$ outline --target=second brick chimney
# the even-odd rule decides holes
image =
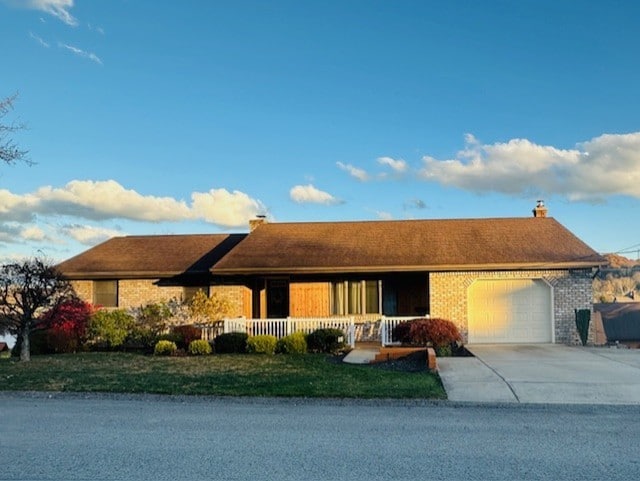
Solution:
[[[266,217],[265,215],[256,215],[256,218],[254,219],[249,220],[249,224],[250,232],[252,232],[261,225],[267,222]]]

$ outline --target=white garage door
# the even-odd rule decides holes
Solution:
[[[511,280],[476,280],[468,289],[468,317],[469,343],[537,343],[552,342],[551,288],[541,279],[513,279]]]

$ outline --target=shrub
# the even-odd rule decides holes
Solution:
[[[82,347],[86,340],[88,322],[95,309],[92,305],[77,298],[72,298],[66,300],[48,311],[42,317],[42,324],[46,329],[46,336],[47,348],[49,352],[60,353],[76,352]]]
[[[575,318],[576,326],[582,345],[586,346],[588,339],[589,330],[590,318],[591,313],[589,309],[575,309]]]
[[[167,356],[173,355],[177,352],[177,347],[175,343],[170,341],[165,340],[161,340],[156,343],[154,350],[154,355]]]
[[[405,325],[401,329],[398,335],[398,330],[399,324],[394,331],[398,336],[398,340],[418,345],[431,345],[436,348],[450,347],[452,343],[461,341],[461,335],[456,325],[452,322],[444,319],[436,318],[431,318],[427,319],[415,319],[406,323],[400,323],[409,325],[409,332],[407,337]]]
[[[450,345],[446,345],[442,346],[438,346],[434,348],[437,357],[448,357],[452,356],[452,351],[453,353],[452,346]]]
[[[411,343],[411,338],[410,334],[411,326],[411,322],[407,321],[403,321],[398,324],[393,328],[392,333],[392,340],[395,342],[407,343]]]
[[[150,303],[140,308],[135,315],[138,325],[150,331],[157,336],[166,329],[168,322],[172,315],[171,311],[165,303]]]
[[[172,314],[168,306],[164,303],[152,303],[127,311],[134,318],[135,322],[131,327],[122,346],[127,349],[141,349],[149,351],[153,350],[155,345],[160,338],[161,333],[165,331]]]
[[[296,332],[279,339],[276,345],[276,352],[284,354],[305,354],[307,351],[307,342],[304,333],[300,332]]]
[[[217,353],[246,353],[247,349],[248,334],[241,332],[230,332],[232,333],[227,333],[216,336],[214,340],[214,351]]]
[[[125,311],[119,309],[117,310],[100,310],[94,313],[89,320],[87,330],[88,340],[93,346],[112,349],[120,347],[124,342],[127,337],[132,331],[135,325],[135,321],[133,317]]]
[[[277,338],[272,335],[259,335],[248,338],[247,343],[247,351],[251,353],[264,354],[269,354],[271,355],[275,353],[276,346],[277,342]]]
[[[333,328],[325,328],[321,329],[318,329],[309,334],[306,339],[309,351],[313,352],[330,353],[334,354],[343,349],[346,345],[344,341],[345,337],[342,330]]]
[[[175,341],[179,348],[186,349],[193,341],[201,339],[202,335],[202,330],[192,325],[182,325],[171,328],[171,332],[177,340]]]
[[[206,355],[211,354],[212,350],[211,346],[208,341],[200,339],[191,341],[188,345],[188,353],[191,355]]]

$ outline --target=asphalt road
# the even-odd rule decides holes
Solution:
[[[419,402],[185,398],[144,396],[132,397],[0,394],[0,480],[159,480],[250,479],[254,480],[503,479],[596,480],[637,479],[640,474],[640,406],[472,405]]]

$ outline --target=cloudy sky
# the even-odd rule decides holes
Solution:
[[[638,63],[640,2],[564,2],[540,0],[468,2],[415,0],[237,1],[231,2],[124,0],[0,0],[0,29],[3,49],[0,78],[0,98],[19,93],[14,110],[1,121],[26,123],[28,128],[13,137],[29,152],[34,165],[0,166],[0,259],[41,254],[60,261],[114,235],[246,231],[248,218],[264,213],[275,221],[504,217],[529,216],[537,199],[545,199],[551,215],[601,253],[640,249],[640,68]]]

